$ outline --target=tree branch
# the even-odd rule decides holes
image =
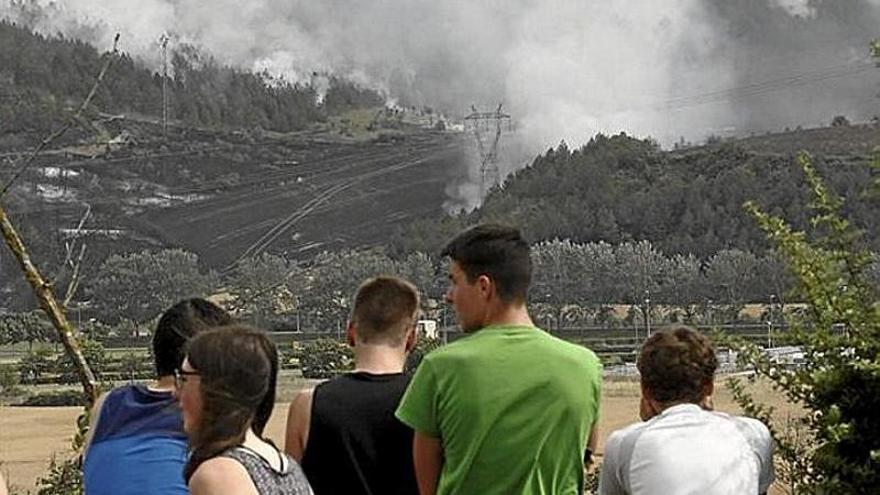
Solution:
[[[32,164],[36,158],[47,146],[65,134],[77,121],[81,119],[82,114],[89,105],[103,80],[105,75],[118,51],[117,46],[120,35],[117,33],[114,39],[111,55],[107,57],[104,65],[98,75],[87,97],[84,99],[76,113],[69,119],[65,125],[41,141],[40,145],[35,149],[32,152],[9,181],[4,186],[0,193],[0,199],[2,199],[15,182]]]

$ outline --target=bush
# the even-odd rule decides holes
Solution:
[[[80,390],[61,390],[55,391],[42,392],[29,396],[22,402],[16,405],[28,407],[55,407],[84,406],[87,402],[84,393]]]
[[[31,350],[23,357],[19,360],[18,369],[21,383],[30,384],[35,384],[44,375],[52,371],[53,365],[50,358],[51,352],[48,348],[42,348],[35,350]]]
[[[837,115],[832,119],[831,124],[832,127],[845,127],[850,126],[850,121],[846,116],[842,115]]]
[[[134,352],[127,352],[120,357],[118,370],[122,376],[131,381],[137,379],[146,377],[152,374],[152,365],[148,356]]]
[[[37,495],[83,495],[83,487],[82,472],[77,458],[67,459],[60,461],[53,456],[50,462],[47,474],[36,481]]]
[[[21,391],[18,372],[15,365],[9,364],[2,364],[0,367],[0,395],[8,396],[13,395],[18,395]]]
[[[293,359],[299,360],[302,377],[312,379],[325,379],[334,377],[353,369],[353,354],[349,346],[342,342],[330,339],[321,339],[303,343],[294,342]]]
[[[798,158],[814,197],[812,224],[817,232],[809,238],[804,232],[795,232],[780,218],[766,214],[751,202],[746,206],[790,266],[797,279],[799,295],[808,305],[808,314],[790,330],[793,341],[804,349],[804,366],[793,369],[780,367],[754,346],[739,344],[740,353],[759,375],[766,378],[792,401],[803,406],[806,413],[789,432],[772,423],[774,410],[750,397],[740,382],[730,381],[734,396],[746,412],[761,419],[772,428],[783,470],[795,493],[850,494],[875,493],[880,483],[880,377],[880,308],[875,289],[866,274],[873,255],[860,247],[859,233],[840,213],[843,202],[827,189],[805,153]]]
[[[419,338],[415,347],[408,355],[405,366],[405,372],[413,373],[426,355],[432,351],[442,346],[443,342],[439,339]]]
[[[90,340],[82,340],[80,343],[83,354],[97,380],[100,376],[106,367],[106,355],[103,345],[96,341]],[[61,353],[55,360],[53,364],[54,370],[58,375],[57,382],[60,384],[69,384],[78,383],[80,379],[77,369],[72,358],[66,353]]]

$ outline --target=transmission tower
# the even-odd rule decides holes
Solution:
[[[162,48],[163,64],[162,102],[162,116],[163,134],[167,139],[167,125],[168,103],[167,92],[168,70],[167,45],[170,39],[167,33],[163,33],[159,39]]]
[[[510,131],[511,125],[511,116],[501,112],[502,104],[499,104],[495,112],[479,112],[476,107],[472,105],[472,113],[464,118],[465,124],[469,126],[475,137],[481,161],[480,171],[481,175],[481,199],[485,197],[488,191],[492,187],[501,183],[501,179],[497,161],[499,143],[504,123]],[[485,134],[490,134],[494,128],[494,137],[488,142]]]

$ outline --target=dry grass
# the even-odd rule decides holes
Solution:
[[[69,447],[75,420],[81,409],[75,407],[55,408],[23,408],[3,406],[0,411],[0,468],[10,484],[22,489],[32,489],[38,476],[43,474],[52,455],[69,455]],[[608,433],[638,420],[639,386],[637,381],[630,379],[606,380],[604,386],[600,422],[600,454]],[[305,381],[288,376],[283,377],[279,385],[279,403],[267,428],[267,433],[279,446],[283,445],[288,403],[299,388],[313,385],[315,381]],[[776,406],[782,421],[786,415],[798,414],[798,410],[765,385],[755,385],[755,391],[757,396]],[[738,409],[726,389],[719,383],[716,391],[715,404],[716,409],[736,413]],[[781,488],[770,492],[779,495],[787,492]]]

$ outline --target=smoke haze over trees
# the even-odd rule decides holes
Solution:
[[[123,32],[122,49],[156,70],[162,62],[157,38],[167,31],[175,44],[191,44],[213,55],[221,63],[280,76],[293,83],[307,84],[336,76],[382,91],[390,101],[430,106],[460,116],[473,104],[494,105],[501,101],[516,120],[518,137],[531,153],[562,140],[579,145],[597,132],[650,135],[667,145],[682,136],[693,141],[711,134],[759,132],[789,126],[813,126],[828,122],[833,115],[847,115],[854,121],[868,120],[875,114],[878,74],[870,69],[867,46],[880,22],[880,3],[876,0],[760,0],[737,2],[695,0],[607,2],[577,0],[461,2],[390,1],[381,3],[344,0],[309,2],[261,0],[244,4],[227,0],[211,2],[156,0],[108,2],[96,0],[22,0],[0,5],[0,15],[15,19],[46,33],[59,33],[108,47],[115,31]]]

